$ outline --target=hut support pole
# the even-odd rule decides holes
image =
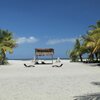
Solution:
[[[52,65],[53,63],[53,54],[52,56]]]
[[[37,54],[36,57],[35,62],[37,62],[38,58]]]

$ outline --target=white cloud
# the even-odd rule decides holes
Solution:
[[[48,46],[49,45],[53,45],[62,43],[69,42],[75,42],[76,39],[74,38],[66,38],[64,39],[52,39],[47,41]]]
[[[32,36],[28,38],[26,37],[21,37],[17,39],[17,43],[19,44],[28,43],[35,43],[39,40],[38,39]]]

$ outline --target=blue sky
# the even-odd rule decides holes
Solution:
[[[54,57],[66,57],[66,51],[70,50],[73,46],[74,42],[74,40],[84,34],[85,34],[88,29],[88,26],[92,24],[95,24],[97,20],[100,20],[100,0],[0,0],[0,28],[3,29],[7,29],[12,32],[14,33],[14,38],[17,39],[18,47],[14,49],[14,53],[12,55],[8,54],[7,55],[8,58],[32,58],[34,55],[34,49],[37,48],[53,48],[55,49],[55,53]]]

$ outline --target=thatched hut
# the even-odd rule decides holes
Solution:
[[[45,49],[41,48],[36,48],[35,50],[35,54],[36,60],[37,60],[39,56],[51,56],[52,60],[52,64],[53,62],[54,49],[52,48],[43,48]]]

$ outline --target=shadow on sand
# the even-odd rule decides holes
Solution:
[[[91,93],[93,94],[88,94],[81,96],[75,96],[73,100],[100,100],[100,93]],[[100,86],[100,82],[91,82],[92,85]]]
[[[95,93],[93,94],[89,94],[81,96],[75,96],[73,100],[100,100],[100,93]]]
[[[91,84],[95,85],[100,86],[100,82],[91,82]]]
[[[88,63],[89,66],[94,67],[100,67],[100,63]]]

